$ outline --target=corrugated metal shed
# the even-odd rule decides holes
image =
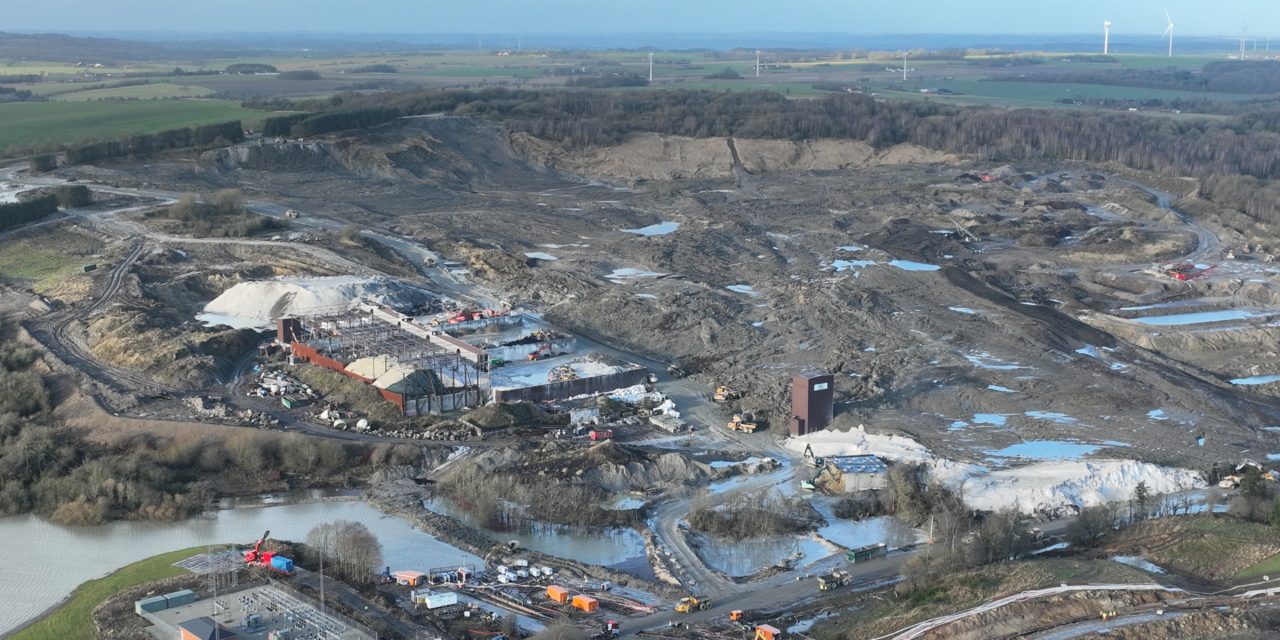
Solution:
[[[870,474],[879,474],[887,471],[887,465],[875,455],[857,455],[855,456],[839,456],[826,458],[827,462],[843,473]]]

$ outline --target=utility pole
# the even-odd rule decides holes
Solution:
[[[654,63],[654,55],[651,51],[648,56],[648,63],[649,69],[648,80],[651,84],[654,79],[653,67]]]
[[[756,52],[755,77],[760,77],[761,65],[761,52],[758,48]]]
[[[320,596],[321,614],[325,615],[325,586],[324,559],[327,552],[328,532],[327,529],[322,537],[322,546],[320,554]]]
[[[908,72],[907,67],[907,63],[908,53],[904,52],[903,57],[903,64],[902,68],[903,76],[903,81],[906,82],[908,78],[907,75]]]

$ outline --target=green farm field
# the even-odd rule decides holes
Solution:
[[[235,102],[214,100],[137,100],[132,101],[15,103],[0,104],[0,150],[15,146],[44,145],[159,131],[237,119],[252,127],[273,113],[245,109]]]
[[[153,83],[77,91],[55,94],[52,98],[58,101],[82,101],[130,99],[134,100],[201,97],[215,93],[211,89],[201,86],[161,82]]]

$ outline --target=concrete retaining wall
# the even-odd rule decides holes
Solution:
[[[643,383],[647,380],[648,372],[645,368],[640,367],[633,369],[599,376],[513,389],[493,389],[491,393],[494,402],[516,402],[521,401],[536,402],[561,400],[576,396],[610,391]]]

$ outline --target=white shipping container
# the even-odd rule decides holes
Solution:
[[[516,574],[520,578],[525,578],[529,577],[529,572],[525,569],[519,569]]]
[[[424,604],[430,609],[434,609],[446,606],[455,605],[458,603],[458,597],[456,592],[450,591],[435,591],[426,590],[422,591],[413,591],[412,598],[414,602]]]
[[[553,568],[548,566],[544,566],[541,570],[543,576],[549,577],[553,576],[554,572]]]
[[[514,562],[515,566],[520,567],[529,567],[529,562],[525,559],[519,559]]]

